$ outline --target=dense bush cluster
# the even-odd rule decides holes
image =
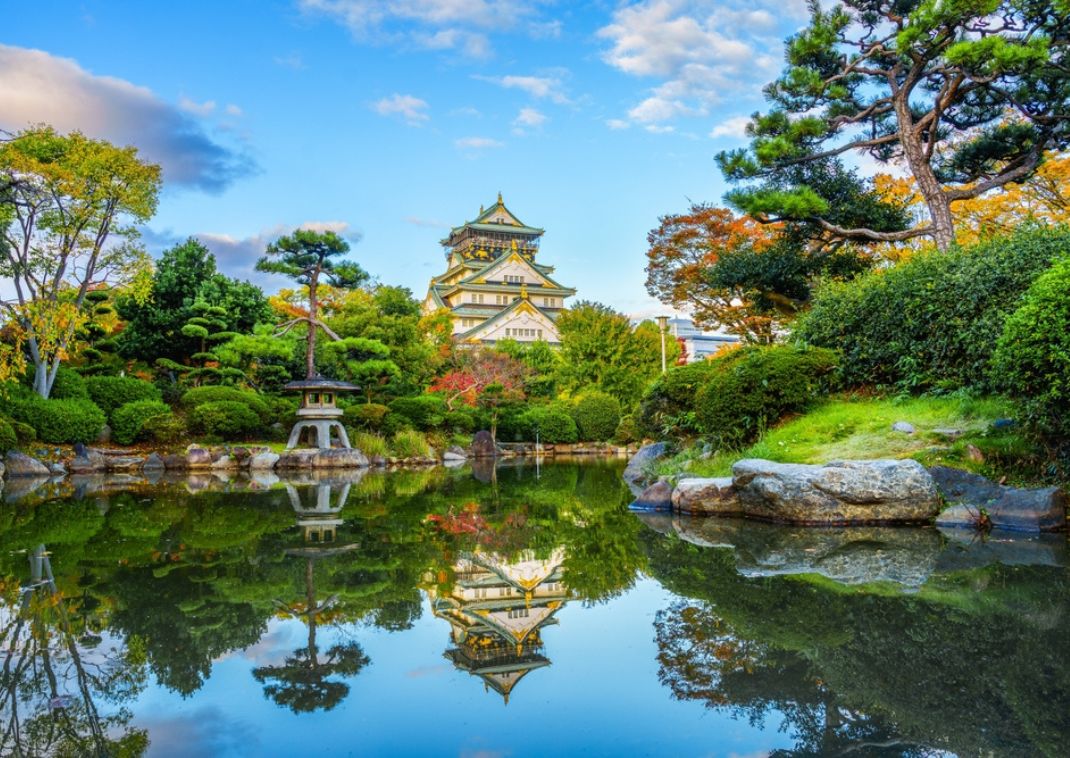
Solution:
[[[190,413],[190,423],[194,429],[212,437],[227,440],[243,439],[254,434],[262,427],[260,418],[246,402],[230,400],[214,400],[195,405]]]
[[[988,365],[1007,318],[1035,279],[1070,248],[1070,227],[1029,229],[973,247],[943,252],[922,253],[892,269],[875,271],[851,283],[831,284],[819,293],[810,312],[803,317],[794,335],[813,345],[841,351],[843,379],[849,385],[893,386],[910,390],[986,387]]]
[[[1063,258],[1035,281],[1025,295],[1020,306],[1006,321],[1003,333],[996,346],[990,377],[993,385],[1007,394],[1025,399],[1025,415],[1035,431],[1065,450],[1070,433],[1070,258]]]
[[[133,402],[150,400],[159,401],[163,398],[158,388],[152,384],[132,377],[116,376],[94,376],[85,380],[85,386],[89,397],[92,401],[107,417],[111,422],[113,412],[123,405]]]
[[[438,395],[425,394],[420,396],[399,398],[393,401],[388,405],[391,413],[408,426],[419,431],[428,431],[441,428],[445,422],[447,411],[446,401]]]
[[[579,438],[586,441],[606,441],[613,437],[620,422],[621,410],[620,402],[616,398],[597,390],[589,390],[578,397],[572,406],[571,414],[577,428]]]
[[[0,453],[16,448],[18,441],[14,430],[10,422],[0,417]]]
[[[181,404],[191,411],[191,417],[196,416],[196,411],[205,404],[226,403],[244,405],[261,423],[273,423],[272,409],[262,396],[250,391],[228,386],[201,386],[189,390],[181,397]]]
[[[520,440],[550,444],[567,444],[577,442],[579,437],[576,424],[568,410],[554,405],[544,405],[530,408],[519,415],[517,422],[517,435]]]
[[[25,392],[9,398],[7,411],[12,418],[30,426],[35,430],[37,438],[44,442],[56,444],[94,441],[100,433],[106,421],[105,415],[99,407],[89,400],[81,399],[44,399],[35,394]]]
[[[112,435],[115,442],[125,445],[131,444],[148,434],[145,425],[148,421],[161,417],[167,418],[172,416],[171,408],[163,402],[154,400],[141,400],[121,405],[112,415]]]
[[[390,411],[388,406],[375,403],[359,403],[347,407],[344,411],[344,424],[348,427],[360,431],[379,431],[382,427],[385,418]]]
[[[50,395],[51,399],[90,399],[88,389],[85,378],[75,370],[64,367],[60,367],[56,374]]]
[[[664,436],[685,436],[699,433],[694,410],[695,399],[698,391],[717,368],[717,360],[707,360],[672,368],[655,382],[641,400],[637,414],[636,424],[641,435],[653,438]]]

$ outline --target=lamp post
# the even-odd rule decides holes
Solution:
[[[667,372],[666,346],[666,335],[668,319],[668,316],[658,316],[656,318],[659,328],[661,340],[661,354],[662,372],[663,374]]]

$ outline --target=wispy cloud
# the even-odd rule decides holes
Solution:
[[[502,142],[493,138],[474,136],[472,137],[466,137],[455,140],[455,146],[460,149],[473,151],[489,149],[500,148],[504,146]]]
[[[255,171],[255,163],[245,150],[223,142],[198,118],[215,108],[215,103],[187,103],[194,111],[166,102],[149,89],[115,77],[99,76],[85,70],[75,60],[54,56],[44,51],[0,45],[0,127],[16,131],[34,123],[48,123],[63,132],[75,130],[122,145],[135,145],[145,159],[161,164],[166,184],[191,186],[210,192],[220,192],[236,180]]]
[[[429,120],[430,116],[427,112],[430,105],[425,101],[412,95],[395,93],[372,104],[372,109],[381,116],[397,116],[403,118],[409,125],[417,126]]]
[[[207,116],[214,112],[216,108],[216,104],[214,100],[209,100],[199,103],[187,97],[183,96],[178,100],[178,107],[184,111],[199,116]]]
[[[536,109],[531,107],[523,107],[513,121],[514,133],[521,135],[525,134],[530,129],[537,129],[548,121],[548,117]]]
[[[557,76],[523,76],[513,75],[497,76],[473,75],[475,79],[495,84],[504,88],[521,90],[538,99],[547,99],[558,104],[568,104],[569,100],[564,91],[564,85],[562,79]]]

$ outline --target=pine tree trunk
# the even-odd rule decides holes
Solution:
[[[920,134],[916,131],[908,100],[909,90],[903,89],[895,101],[895,109],[899,127],[899,138],[906,160],[929,211],[932,231],[931,235],[938,249],[942,251],[948,250],[954,242],[954,222],[949,201],[934,173],[921,140]]]
[[[309,318],[307,344],[307,354],[306,358],[307,378],[312,379],[316,376],[315,365],[315,347],[317,326],[316,326],[318,305],[317,300],[318,277],[315,273],[310,279],[309,290]]]

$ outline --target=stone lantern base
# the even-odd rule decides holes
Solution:
[[[287,444],[287,449],[293,449],[298,445],[302,432],[307,429],[311,430],[315,437],[315,447],[322,449],[328,449],[333,447],[332,440],[333,431],[340,446],[347,449],[351,447],[346,430],[342,424],[336,419],[301,419],[296,422],[290,434]]]

